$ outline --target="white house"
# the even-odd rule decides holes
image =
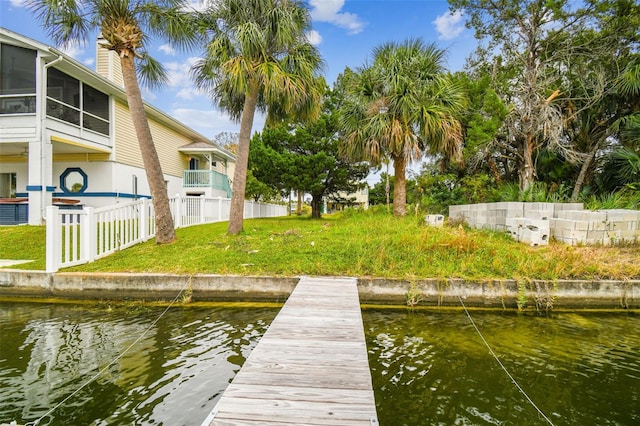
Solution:
[[[69,208],[98,207],[136,198],[149,197],[150,193],[138,143],[128,109],[119,60],[115,53],[97,47],[96,73],[56,49],[0,27],[0,224],[28,223],[42,225],[46,207],[55,204]],[[235,156],[153,106],[144,104],[169,194],[198,195],[230,197],[229,176],[233,176]]]
[[[324,212],[335,212],[344,210],[346,208],[360,208],[365,210],[369,208],[369,187],[366,186],[355,192],[347,193],[343,191],[324,198]]]

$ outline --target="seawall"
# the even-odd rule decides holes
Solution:
[[[543,310],[562,308],[640,309],[640,280],[558,280],[554,281],[532,280],[523,281],[509,280],[494,280],[476,281],[460,279],[432,279],[410,280],[371,278],[359,278],[357,283],[361,304],[385,304],[419,306],[460,306],[462,300],[466,306],[509,309],[528,308]],[[285,301],[298,281],[299,277],[277,277],[209,275],[141,274],[117,273],[52,273],[6,269],[0,269],[0,297],[17,297],[116,300],[171,300],[181,291],[187,292],[193,301]]]

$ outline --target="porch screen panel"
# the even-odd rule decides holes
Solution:
[[[47,115],[61,120],[104,135],[109,135],[110,128],[109,123],[109,96],[55,68],[50,68],[48,72],[47,81]]]
[[[0,44],[0,114],[9,114],[35,113],[36,75],[36,51],[6,44]]]
[[[109,99],[107,95],[86,84],[83,84],[83,95],[82,99],[83,119],[83,127],[100,133],[105,135],[109,135]]]
[[[47,78],[47,115],[75,125],[80,125],[80,85],[78,80],[54,68],[49,68]]]

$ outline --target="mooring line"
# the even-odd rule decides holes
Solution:
[[[106,366],[101,369],[97,373],[59,403],[39,418],[33,421],[25,423],[25,426],[37,426],[44,418],[48,416],[65,403],[77,394],[84,388],[94,381],[109,368],[118,361],[131,349],[142,340],[142,339],[157,323],[175,303],[188,286],[191,284],[192,276],[190,276],[188,280],[175,297],[164,310],[135,341],[128,346],[123,352],[116,357]]]
[[[550,425],[554,425],[550,418],[542,411],[528,395],[515,379],[509,372],[492,349],[477,326],[466,307],[459,293],[457,296],[464,310],[470,321],[473,326],[490,353],[514,384],[521,393],[538,412]]]

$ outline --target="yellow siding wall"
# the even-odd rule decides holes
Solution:
[[[178,148],[193,141],[151,119],[149,121],[153,139],[160,161],[163,173],[174,176],[181,177],[183,170],[188,168],[187,157],[178,152]],[[117,162],[137,167],[144,167],[135,131],[129,114],[128,107],[122,103],[116,102],[116,108],[115,157]]]

